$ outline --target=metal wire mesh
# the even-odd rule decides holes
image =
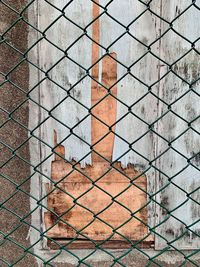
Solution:
[[[161,207],[167,214],[165,220],[160,222],[153,226],[136,216],[139,210],[131,211],[130,219],[134,218],[148,228],[148,233],[141,239],[134,242],[125,236],[121,235],[118,230],[129,222],[125,221],[119,228],[112,227],[107,221],[102,222],[112,229],[112,234],[105,240],[98,242],[83,234],[83,230],[92,224],[100,216],[81,204],[79,200],[93,188],[97,187],[104,193],[110,197],[113,203],[117,203],[125,209],[130,210],[117,200],[118,195],[114,197],[107,191],[98,187],[97,182],[107,174],[104,173],[95,181],[77,166],[83,158],[75,163],[67,161],[72,167],[71,173],[75,171],[87,178],[91,183],[91,187],[77,198],[70,194],[60,186],[65,177],[57,182],[52,179],[41,171],[40,166],[53,155],[62,156],[57,150],[60,144],[52,146],[46,141],[35,135],[35,131],[41,127],[45,120],[39,122],[34,129],[29,129],[26,115],[28,111],[27,103],[33,103],[43,110],[42,104],[31,97],[31,93],[46,79],[53,81],[49,75],[50,68],[46,73],[37,63],[30,61],[29,52],[37,46],[44,39],[57,49],[63,53],[63,57],[51,67],[51,71],[64,58],[74,61],[68,54],[68,50],[78,42],[80,38],[87,37],[106,52],[92,65],[85,68],[77,62],[73,62],[85,72],[83,77],[74,84],[69,90],[63,89],[67,92],[67,96],[78,102],[70,93],[76,85],[80,83],[87,76],[107,90],[107,94],[91,108],[86,106],[88,114],[83,120],[88,116],[92,116],[99,120],[93,113],[94,108],[111,95],[118,101],[123,102],[112,94],[112,88],[129,73],[147,88],[147,94],[143,96],[144,100],[149,93],[167,106],[166,112],[160,116],[151,124],[145,122],[149,128],[148,132],[152,132],[167,142],[169,147],[188,161],[186,166],[191,166],[200,171],[193,161],[199,154],[194,154],[190,159],[174,147],[173,143],[190,129],[199,135],[199,131],[191,124],[198,119],[199,115],[189,121],[175,112],[172,107],[183,98],[183,94],[172,103],[168,103],[153,92],[152,87],[162,81],[167,75],[172,74],[187,84],[188,88],[184,95],[193,92],[198,99],[199,95],[194,86],[199,80],[198,74],[195,80],[189,82],[177,73],[175,67],[177,63],[192,51],[200,55],[196,45],[200,37],[192,41],[177,31],[172,25],[187,12],[193,8],[199,11],[200,8],[196,0],[188,1],[188,5],[171,21],[167,21],[161,14],[157,14],[151,7],[153,1],[137,1],[145,6],[145,10],[131,21],[130,25],[123,25],[117,18],[110,15],[109,8],[114,0],[108,1],[104,7],[97,1],[90,0],[95,5],[100,6],[101,13],[84,28],[66,16],[66,10],[74,0],[68,1],[62,10],[50,1],[44,1],[61,14],[43,31],[39,30],[36,26],[31,24],[27,17],[27,13],[36,0],[25,2],[21,5],[14,4],[10,1],[0,1],[1,8],[7,10],[7,14],[12,14],[9,24],[3,31],[1,35],[1,46],[4,50],[9,49],[12,63],[1,70],[1,87],[3,92],[6,88],[12,91],[19,93],[20,97],[14,98],[12,102],[2,104],[1,110],[2,116],[1,130],[2,138],[1,144],[4,156],[1,167],[2,187],[9,183],[15,189],[2,196],[0,204],[1,211],[16,217],[16,223],[7,230],[0,230],[1,238],[1,246],[8,243],[21,249],[21,253],[10,260],[5,258],[3,253],[0,257],[1,266],[20,266],[21,262],[30,254],[37,258],[45,266],[55,266],[54,262],[63,251],[77,260],[77,266],[92,266],[88,261],[97,251],[101,251],[111,258],[112,262],[110,266],[128,266],[123,261],[131,252],[135,250],[145,257],[147,261],[146,266],[163,266],[159,261],[159,257],[173,248],[183,259],[179,266],[185,266],[189,263],[193,266],[200,266],[192,257],[199,253],[199,249],[193,249],[188,253],[176,246],[175,242],[183,237],[188,231],[199,238],[199,234],[191,228],[198,222],[188,225],[181,221],[184,226],[184,230],[175,238],[169,241],[157,231],[160,226],[171,217],[180,221],[173,213],[178,208],[185,205],[185,201],[172,210],[168,210],[165,205],[156,200],[156,196],[167,187],[172,184],[187,195],[186,201],[190,200],[200,204],[191,195],[200,188],[194,188],[190,193],[178,186],[174,180],[175,175],[171,176],[167,173],[163,173],[168,178],[168,182],[152,194],[136,185],[135,181],[150,169],[155,169],[158,173],[162,173],[155,163],[166,151],[156,157],[153,161],[146,158],[142,155],[149,163],[149,167],[133,179],[114,165],[118,160],[110,161],[102,155],[98,155],[110,164],[110,169],[114,169],[124,175],[130,183],[126,190],[133,185],[147,195],[147,203],[139,209],[144,210],[151,202]],[[56,225],[61,222],[65,225],[69,224],[62,218],[77,205],[89,211],[94,219],[80,230],[74,229],[76,235],[63,245],[57,240],[48,236],[48,232]],[[152,14],[167,25],[167,29],[163,32],[149,45],[139,40],[129,32],[129,28],[148,12]],[[177,36],[190,44],[191,48],[170,64],[153,52],[151,48],[155,43],[160,41],[169,32],[173,32]],[[108,16],[123,28],[123,33],[108,47],[103,47],[87,33],[88,28],[104,15]],[[83,32],[80,36],[71,46],[64,50],[53,43],[46,37],[46,33],[60,18],[68,20]],[[126,34],[147,48],[147,52],[130,65],[126,66],[109,53],[109,48],[123,38]],[[118,80],[112,87],[108,88],[91,74],[91,69],[97,65],[106,55],[126,69],[127,73]],[[147,55],[151,55],[159,60],[160,64],[164,64],[168,69],[166,73],[150,85],[139,79],[132,72],[131,68],[139,63],[139,61]],[[168,113],[172,113],[187,124],[185,131],[170,141],[156,131],[153,126]],[[60,215],[43,203],[56,189],[61,191],[72,198],[74,205]],[[42,195],[39,200],[30,194],[28,184],[36,172],[53,184],[50,192]],[[51,149],[51,153],[36,165],[32,165],[29,156],[27,145],[32,138],[47,146]],[[38,208],[50,212],[54,217],[54,224],[49,228],[45,229],[41,228],[37,229],[32,223],[30,217]],[[27,90],[28,82],[20,79],[20,71],[15,75],[15,71],[21,67],[28,77],[28,69],[30,65],[43,73],[44,77],[34,87]],[[28,197],[38,204],[32,209],[21,216],[17,211],[13,210],[9,203],[18,196],[18,192],[25,195],[24,201],[28,202]],[[166,241],[167,246],[157,252],[152,256],[140,246],[150,235],[158,236]],[[104,244],[111,239],[116,232],[130,245],[118,257],[110,250],[105,248]],[[22,226],[30,227],[40,234],[40,238],[34,243],[30,245],[26,244],[22,241],[13,238],[13,233],[19,232]],[[78,256],[74,251],[69,249],[69,245],[81,237],[93,244],[94,248],[84,256]],[[44,239],[50,241],[56,245],[56,249],[47,260],[35,252],[34,247]],[[27,40],[27,35],[22,31],[29,28],[39,33],[40,38],[28,47],[22,40]],[[5,168],[12,169],[16,158],[18,167],[28,173],[20,179],[13,179],[12,173],[7,173]],[[70,135],[76,135],[77,138],[86,143],[83,139],[74,132],[76,125],[70,129]],[[124,103],[129,111],[125,115],[130,114],[137,116],[132,110],[133,106],[129,106]],[[92,152],[99,154],[94,145],[87,144],[92,149],[84,158]],[[129,144],[129,149],[137,153],[133,147],[134,143],[122,140]],[[51,110],[47,110],[49,117],[57,118],[53,116],[54,106]],[[117,134],[110,126],[109,131],[104,138],[110,133]],[[12,132],[16,137],[15,142],[9,138]],[[29,175],[29,168],[33,168],[33,173]],[[13,29],[16,40],[13,44]],[[65,98],[56,105],[61,105]],[[121,117],[116,124],[125,118]],[[107,205],[101,212],[109,208]],[[103,125],[108,126],[105,122],[101,121]],[[134,103],[134,106],[138,103],[141,99]],[[22,142],[18,141],[22,136]],[[70,138],[66,135],[65,139]]]

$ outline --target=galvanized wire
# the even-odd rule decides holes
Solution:
[[[6,241],[24,250],[22,255],[10,261],[4,258],[4,255],[0,255],[0,260],[3,266],[14,266],[18,264],[29,254],[37,258],[42,262],[44,266],[55,266],[53,262],[64,251],[75,258],[78,262],[78,266],[92,266],[87,262],[97,251],[101,251],[111,257],[114,262],[109,266],[126,266],[123,260],[131,252],[135,250],[143,255],[147,260],[146,266],[162,266],[159,262],[159,257],[172,249],[179,253],[184,259],[179,266],[184,266],[189,263],[193,266],[200,266],[192,257],[200,252],[200,250],[193,250],[187,253],[176,247],[175,242],[180,239],[189,231],[199,238],[199,235],[191,229],[196,222],[190,225],[187,225],[173,214],[176,209],[185,204],[186,201],[191,200],[199,204],[192,196],[200,187],[196,188],[189,193],[174,182],[175,175],[170,177],[168,173],[163,173],[155,164],[156,160],[163,155],[166,151],[152,160],[150,160],[133,148],[133,145],[148,133],[153,133],[163,140],[167,142],[169,147],[187,160],[187,166],[191,166],[199,172],[199,169],[192,161],[197,155],[188,158],[183,154],[171,145],[191,128],[199,136],[199,132],[192,126],[192,122],[200,117],[199,115],[191,121],[188,121],[177,113],[172,109],[173,105],[183,97],[183,94],[173,102],[169,104],[152,91],[153,86],[163,80],[168,74],[172,73],[178,78],[188,85],[188,89],[185,94],[192,92],[199,96],[193,87],[198,82],[200,77],[190,83],[173,70],[174,65],[192,51],[200,54],[194,45],[199,41],[200,37],[193,42],[175,30],[173,24],[177,20],[191,8],[200,9],[194,0],[181,12],[171,21],[168,21],[159,14],[155,13],[151,8],[152,1],[137,1],[145,6],[145,10],[128,25],[123,25],[117,18],[109,15],[108,8],[114,0],[109,1],[106,6],[102,6],[97,2],[93,0],[90,1],[99,6],[103,11],[84,28],[79,25],[66,16],[65,11],[74,0],[69,1],[63,9],[60,9],[50,1],[45,0],[45,2],[57,10],[61,14],[43,31],[39,30],[36,26],[31,24],[27,17],[27,11],[36,0],[29,1],[22,8],[16,9],[9,1],[1,0],[0,5],[8,9],[15,14],[15,18],[1,35],[1,44],[8,47],[19,55],[20,59],[6,72],[0,72],[3,79],[1,83],[1,87],[7,84],[11,85],[24,95],[24,100],[17,104],[12,111],[6,109],[1,106],[0,109],[7,117],[0,126],[1,130],[10,122],[14,122],[25,130],[27,134],[27,138],[20,144],[14,148],[11,144],[1,141],[1,145],[5,148],[10,151],[10,156],[5,160],[1,166],[2,170],[11,163],[13,159],[17,158],[20,163],[26,164],[34,170],[34,173],[25,178],[19,183],[14,180],[2,171],[1,175],[2,179],[12,184],[16,189],[0,203],[0,211],[4,210],[16,217],[20,221],[9,231],[0,231],[2,237],[0,245],[4,245]],[[70,133],[61,143],[72,135],[74,135],[83,142],[90,146],[91,151],[87,154],[82,159],[75,163],[65,160],[73,167],[71,173],[75,170],[86,177],[91,183],[91,187],[76,199],[61,187],[61,183],[66,177],[56,182],[46,175],[41,172],[40,166],[49,158],[53,155],[57,154],[56,149],[58,145],[53,147],[44,140],[40,139],[35,133],[48,118],[53,118],[61,124],[69,129]],[[133,151],[149,163],[149,167],[133,179],[114,166],[124,155],[114,161],[110,161],[100,154],[95,149],[95,145],[110,133],[114,134],[124,141],[130,147],[126,153]],[[124,175],[131,184],[124,190],[128,190],[133,185],[146,194],[147,198],[146,204],[138,210],[132,211],[117,200],[117,197],[125,191],[121,192],[114,197],[109,193],[97,185],[97,182],[103,178],[112,168]],[[115,228],[104,220],[103,223],[110,227],[113,233],[109,238],[98,243],[90,238],[83,234],[83,230],[93,223],[96,218],[101,221],[103,220],[99,216],[102,212],[109,208],[114,202],[119,204],[131,214],[130,218],[117,228]],[[34,227],[28,219],[35,211],[38,207],[50,212],[57,218],[51,228],[59,222],[66,224],[75,230],[76,235],[63,245],[48,236],[49,228],[43,231]],[[146,12],[150,12],[160,20],[166,23],[168,27],[162,34],[149,45],[145,44],[130,33],[129,29],[139,18],[143,16]],[[151,48],[154,44],[162,39],[170,30],[184,40],[190,43],[191,47],[186,53],[182,55],[171,64],[167,62],[154,53]],[[103,15],[108,16],[124,29],[123,33],[107,47],[104,47],[90,36],[86,33],[88,28]],[[127,34],[142,45],[147,48],[147,52],[129,66],[125,65],[110,54],[109,49],[126,34]],[[65,51],[47,38],[46,33],[60,18],[64,18],[77,27],[83,32],[77,40],[75,40]],[[168,71],[151,85],[146,84],[131,72],[131,68],[147,55],[151,55],[168,67]],[[86,68],[73,60],[68,53],[69,49],[85,36],[106,52],[94,63]],[[127,69],[127,73],[118,78],[117,82],[108,88],[98,80],[93,77],[90,73],[93,67],[99,63],[106,55]],[[96,83],[107,90],[107,94],[91,108],[86,106],[75,98],[70,93],[76,85],[80,83],[85,77],[89,77]],[[112,94],[112,88],[128,75],[130,75],[142,84],[147,88],[147,93],[130,106],[129,106],[120,99]],[[59,64],[65,58],[73,62],[78,66],[85,71],[85,75],[67,90],[50,77],[49,72]],[[47,110],[41,103],[36,101],[31,97],[31,93],[46,79],[49,80],[67,93],[65,97],[55,106],[51,110]],[[47,71],[42,70],[39,65],[29,60],[28,53],[44,39],[55,48],[62,52],[63,56]],[[69,97],[81,105],[88,111],[88,115],[71,128],[58,119],[53,115],[53,111]],[[110,95],[118,101],[127,107],[127,113],[112,125],[108,125],[93,114],[93,109]],[[140,100],[150,94],[156,98],[168,107],[167,111],[150,124],[135,114],[132,109]],[[148,130],[132,143],[130,143],[113,131],[113,127],[129,114],[132,114],[148,126]],[[75,127],[89,116],[92,116],[108,128],[109,132],[96,143],[92,146],[74,132]],[[170,142],[165,137],[161,135],[154,129],[154,125],[165,116],[169,111],[189,125],[187,129]],[[32,65],[45,75],[38,83],[27,92],[24,88],[20,86],[12,79],[12,75],[18,67],[24,63]],[[27,101],[35,103],[40,108],[44,110],[48,113],[48,117],[43,120],[33,129],[29,129],[27,124],[16,118],[15,114]],[[11,40],[6,36],[21,22],[38,32],[40,37],[28,48],[21,50],[19,46],[13,45]],[[95,153],[100,157],[110,164],[110,169],[106,170],[94,183],[93,178],[86,175],[78,166],[81,161],[88,156],[91,152]],[[96,214],[89,209],[77,201],[96,187],[111,198],[112,202],[100,212]],[[35,166],[23,154],[18,152],[34,137],[43,144],[49,147],[52,152],[45,159]],[[152,167],[168,179],[168,183],[152,194],[139,187],[135,182],[139,177],[148,172]],[[172,184],[187,195],[187,199],[177,207],[170,211],[163,205],[156,200],[155,196],[164,190],[164,189]],[[56,214],[55,211],[49,209],[43,202],[51,193],[58,189],[73,199],[74,204],[71,208],[61,215]],[[41,199],[37,199],[26,190],[23,189],[23,185],[30,181],[35,172],[48,179],[54,186],[51,192],[42,196]],[[92,213],[93,219],[89,224],[78,230],[61,218],[76,206],[80,206]],[[137,217],[137,213],[141,210],[146,208],[152,202],[159,206],[166,211],[167,215],[165,220],[154,226],[151,226]],[[127,224],[133,217],[149,229],[149,233],[142,239],[134,242],[118,232],[119,228]],[[20,192],[37,202],[37,206],[22,217],[6,205],[10,200],[16,196]],[[185,230],[177,237],[169,242],[165,237],[160,235],[158,231],[159,226],[167,221],[171,216],[185,225]],[[12,234],[20,229],[23,224],[33,229],[40,234],[40,238],[36,243],[29,246],[25,246],[13,238]],[[166,241],[167,246],[151,257],[146,251],[141,249],[140,244],[151,234],[158,236]],[[130,244],[130,248],[126,249],[118,258],[110,250],[103,248],[103,245],[112,238],[115,233],[121,236]],[[48,261],[33,251],[34,246],[45,238],[55,244],[58,248],[52,257]],[[86,256],[81,258],[72,250],[67,247],[71,244],[76,241],[78,236],[84,238],[94,245],[95,248]]]

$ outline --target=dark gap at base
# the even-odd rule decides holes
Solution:
[[[93,242],[88,240],[80,239],[80,238],[73,241],[72,243],[68,244],[69,241],[74,240],[70,238],[52,238],[52,241],[50,240],[49,239],[47,243],[49,248],[53,250],[57,250],[61,247],[65,247],[67,249],[92,249],[97,248],[98,244],[101,248],[110,249],[123,249],[134,248],[134,246],[141,249],[147,249],[154,248],[154,241],[145,241],[138,243],[138,241],[130,241],[134,244],[130,244],[129,242],[120,240],[107,241],[102,244],[100,244],[104,241],[93,240]],[[95,241],[96,245],[92,243]],[[54,239],[55,241],[54,243],[53,241]]]

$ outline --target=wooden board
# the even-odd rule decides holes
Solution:
[[[67,171],[67,164],[61,161],[59,165],[56,161],[52,163],[52,171],[56,173],[56,177],[51,177],[56,181],[66,176],[68,177],[58,184],[59,189],[57,189],[48,197],[48,207],[55,212],[58,216],[62,216],[63,222],[57,223],[55,227],[48,231],[48,236],[55,238],[70,238],[75,237],[80,238],[84,238],[88,237],[94,240],[104,240],[111,237],[114,240],[124,240],[124,236],[132,240],[137,240],[144,237],[147,233],[147,229],[145,225],[147,217],[146,208],[138,212],[134,215],[145,223],[143,225],[139,220],[132,217],[131,213],[137,211],[145,205],[146,199],[145,195],[138,187],[145,190],[146,182],[144,177],[138,178],[134,185],[130,186],[128,179],[116,171],[112,169],[101,179],[93,184],[86,179],[85,176],[75,171],[70,175],[70,167]],[[109,164],[98,164],[97,161],[94,167],[89,167],[81,172],[93,179],[95,174],[98,178],[110,168]],[[53,215],[48,214],[46,218],[46,227],[49,228],[55,223],[58,217]],[[134,173],[131,167],[125,171],[116,166],[127,175],[134,178],[139,173]],[[119,227],[116,234],[112,237],[113,230]],[[81,231],[78,235],[77,231]],[[72,201],[76,199],[75,203]],[[126,221],[127,223],[123,225]]]
[[[161,58],[170,65],[184,55],[182,59],[172,66],[172,70],[181,78],[179,78],[171,72],[161,81],[159,95],[167,104],[159,103],[160,116],[169,110],[167,105],[171,105],[171,110],[158,122],[158,132],[168,141],[159,140],[158,145],[158,155],[165,151],[167,152],[159,158],[158,167],[161,172],[158,181],[159,181],[157,190],[163,189],[157,196],[157,201],[165,208],[161,208],[157,205],[158,223],[164,222],[155,230],[170,242],[184,234],[178,241],[172,243],[172,245],[180,249],[190,249],[199,248],[200,242],[198,235],[200,232],[200,223],[198,222],[200,215],[200,196],[199,192],[200,176],[199,169],[200,165],[199,158],[200,138],[199,133],[200,129],[199,124],[199,119],[195,120],[200,114],[199,95],[200,91],[199,82],[193,83],[193,92],[186,93],[189,89],[189,84],[198,79],[200,71],[199,56],[195,51],[191,51],[189,54],[185,55],[191,48],[191,44],[171,30],[161,39]],[[200,11],[194,7],[192,7],[173,22],[173,29],[192,42],[199,38],[200,26],[199,17]],[[190,1],[184,0],[170,0],[163,1],[162,12],[162,16],[168,21],[172,21],[190,5]],[[156,238],[156,248],[159,249],[167,246],[166,241],[158,236]],[[162,21],[161,30],[162,32],[166,31],[170,25]],[[162,77],[168,70],[164,63],[161,69],[161,75]],[[199,51],[200,47],[199,42],[195,42],[195,48]],[[168,216],[167,211],[171,211],[171,217],[167,220]],[[192,165],[188,164],[187,159],[193,158],[191,161]],[[187,128],[190,121],[193,129]],[[172,142],[171,149],[166,141]],[[190,227],[191,231],[185,228],[186,225]],[[167,178],[173,178],[170,183]]]
[[[167,66],[152,55],[154,54],[171,64],[192,48],[191,44],[171,30],[151,46],[151,55],[149,45],[169,28],[169,24],[159,18],[149,11],[141,1],[115,0],[108,5],[108,14],[115,17],[119,22],[113,20],[105,13],[88,29],[88,33],[102,48],[85,38],[67,54],[86,68],[97,61],[100,56],[104,58],[92,68],[91,73],[96,82],[88,77],[84,78],[81,83],[71,90],[72,94],[68,99],[66,90],[70,89],[71,84],[84,77],[83,69],[65,58],[48,73],[49,79],[42,72],[40,79],[44,79],[41,86],[41,105],[45,108],[42,112],[41,119],[44,123],[41,128],[41,138],[47,143],[42,146],[42,160],[53,153],[47,144],[53,145],[53,130],[56,134],[55,144],[62,142],[63,138],[69,137],[57,149],[70,163],[65,162],[57,154],[51,166],[52,178],[59,186],[48,198],[48,205],[57,215],[46,212],[45,221],[49,236],[53,238],[69,238],[73,237],[100,240],[111,237],[113,228],[118,228],[117,232],[112,236],[112,240],[123,240],[123,235],[133,240],[142,239],[148,232],[147,227],[137,219],[131,218],[131,214],[145,206],[147,199],[146,191],[153,194],[163,188],[155,200],[166,208],[161,208],[152,201],[149,205],[136,213],[137,217],[152,226],[164,222],[155,230],[170,242],[185,232],[185,225],[192,225],[190,230],[178,241],[172,243],[180,249],[197,248],[200,241],[194,234],[199,232],[199,223],[194,224],[199,218],[199,195],[197,190],[199,182],[199,120],[194,120],[199,114],[199,81],[193,85],[193,92],[185,94],[189,88],[188,84],[199,78],[199,55],[193,50],[171,68],[179,77],[175,76],[172,72],[159,82],[157,82],[167,71]],[[67,19],[61,18],[46,34],[52,44],[43,38],[40,47],[41,52],[40,63],[45,72],[63,56],[63,52],[54,47],[55,43],[64,49],[83,33]],[[173,29],[194,42],[199,36],[199,9],[192,7],[173,23]],[[84,27],[104,10],[90,0],[84,7],[82,1],[74,1],[67,14],[70,18]],[[150,5],[153,12],[164,17],[168,21],[172,20],[190,4],[190,0],[170,0],[168,1],[152,1]],[[50,17],[40,16],[39,24],[43,31],[60,13],[43,1],[40,5],[40,10],[51,13]],[[167,152],[154,163],[160,172],[151,167],[142,177],[140,172],[149,168],[149,162],[164,151]],[[166,112],[168,113],[152,127],[167,140],[165,140],[152,132],[149,125]],[[49,176],[51,157],[42,164],[42,172]],[[165,240],[156,235],[156,248],[160,249],[167,245]],[[53,4],[60,8],[64,7],[64,1],[53,0]],[[75,126],[74,131],[83,141],[69,132],[69,128]],[[128,190],[130,182],[126,175],[132,180],[140,176]],[[99,0],[100,5],[105,7],[110,1]],[[143,15],[133,24],[129,23],[143,12]],[[94,150],[86,158],[82,159],[90,150],[91,143]],[[129,25],[129,34],[121,24]],[[84,105],[91,109],[92,116],[90,116]],[[166,210],[171,211],[172,216],[168,219]],[[125,66],[129,66],[132,74],[128,74]],[[111,160],[116,161],[113,167],[108,164]],[[199,40],[194,45],[199,52]],[[186,161],[192,157],[192,166]],[[65,101],[60,105],[56,106],[64,97]],[[168,146],[168,141],[172,142],[173,149]],[[193,129],[187,130],[190,121]],[[78,124],[86,114],[87,119]],[[61,215],[63,222],[56,221]],[[51,183],[49,192],[55,188]],[[128,220],[126,227],[121,225]],[[116,194],[124,192],[115,199]],[[172,111],[167,112],[170,104]],[[102,223],[103,218],[109,225]],[[114,200],[128,207],[127,209]],[[111,95],[107,95],[109,87]],[[164,100],[160,102],[156,96]],[[75,164],[75,170],[70,166]],[[124,36],[115,41],[120,35]],[[85,16],[78,16],[81,12]],[[182,95],[178,102],[174,102]],[[132,151],[128,143],[132,144]],[[180,135],[177,141],[173,140]],[[173,177],[172,182],[167,180]],[[97,218],[93,216],[98,213]],[[112,86],[117,82],[117,86]],[[74,101],[78,100],[81,104]]]
[[[56,250],[60,248],[60,246],[65,246],[65,248],[70,249],[80,249],[78,248],[87,249],[95,249],[97,246],[98,244],[101,248],[106,249],[131,249],[134,247],[134,243],[137,247],[137,248],[144,249],[154,248],[154,241],[144,241],[139,243],[136,241],[129,242],[127,241],[118,241],[114,240],[110,241],[110,240],[104,242],[95,240],[92,242],[81,240],[74,242],[68,241],[70,240],[58,239],[54,239],[54,242],[48,242],[51,249]]]
[[[57,155],[55,161],[52,162],[52,173],[51,178],[58,183],[58,188],[50,184],[49,192],[54,191],[48,195],[48,208],[52,210],[55,214],[48,212],[45,215],[45,223],[48,230],[47,235],[52,238],[90,238],[94,240],[104,240],[108,238],[112,240],[124,240],[124,237],[133,240],[138,240],[144,238],[148,232],[146,225],[147,221],[146,196],[147,185],[145,175],[141,176],[138,171],[134,170],[133,165],[129,164],[124,170],[119,163],[115,163],[113,168],[110,164],[112,158],[115,126],[111,128],[113,132],[110,132],[109,127],[115,124],[117,104],[115,97],[117,97],[117,86],[112,87],[111,91],[112,95],[109,95],[107,89],[111,87],[116,82],[117,68],[116,61],[107,56],[102,60],[102,81],[105,87],[99,87],[98,83],[94,81],[92,83],[91,95],[92,103],[92,142],[93,146],[92,159],[92,166],[83,167],[75,161],[68,163]],[[99,34],[99,22],[96,22],[93,27],[93,37],[98,42]],[[93,48],[93,63],[99,57],[99,48],[94,43]],[[68,148],[59,146],[56,151],[64,156]],[[98,80],[98,65],[93,70],[93,77]],[[95,18],[99,12],[98,6],[94,4],[93,14]],[[61,215],[62,221],[56,222]],[[73,169],[71,164],[76,165]],[[111,57],[115,57],[114,53]],[[116,232],[112,232],[115,228]]]

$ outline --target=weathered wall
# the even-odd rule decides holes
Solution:
[[[29,212],[30,199],[23,191],[16,190],[16,186],[26,179],[30,174],[30,166],[12,154],[12,150],[1,144],[0,156],[1,164],[8,162],[2,169],[3,176],[0,179],[0,202],[5,201],[11,194],[15,194],[12,198],[7,201],[0,210],[0,230],[6,234],[10,233],[17,225],[19,228],[3,240],[3,237],[0,237],[1,242],[0,251],[0,258],[3,258],[11,264],[24,255],[24,259],[13,266],[19,267],[38,267],[35,259],[29,253],[25,254],[23,250],[11,241],[18,242],[25,247],[30,246],[30,242],[26,240],[29,228],[26,224],[21,223],[19,219],[6,209],[9,209],[22,217]],[[8,115],[4,112],[0,111],[0,121],[5,124],[0,130],[0,136],[1,140],[13,149],[17,148],[21,144],[28,138],[28,131],[15,122],[9,119]],[[5,83],[1,88],[0,106],[9,112],[13,110],[22,103],[26,99],[26,95],[9,83]],[[23,51],[27,48],[28,40],[27,41],[28,31],[28,27],[20,21],[6,36],[12,45]],[[19,54],[4,44],[2,43],[0,55],[0,72],[7,73],[15,65],[19,62],[20,58]],[[25,91],[29,89],[28,64],[23,64],[9,75],[10,80],[19,86]],[[0,2],[0,12],[1,16],[0,23],[0,32],[5,31],[17,17],[14,12],[4,6]],[[130,255],[125,257],[121,262],[128,267],[141,267],[147,265],[147,259],[140,253],[134,251]],[[177,263],[175,257],[179,254],[172,252],[166,256],[166,252],[159,258],[161,266],[166,267],[179,266],[184,260],[183,256],[179,255]],[[12,116],[26,126],[28,125],[28,102],[25,102]],[[106,267],[112,265],[112,260],[103,255],[94,257],[94,261],[85,261],[90,265],[95,267],[99,266]],[[28,144],[22,146],[16,153],[29,161],[29,153]],[[19,9],[27,2],[24,0],[17,1],[13,0],[6,1],[14,8]],[[58,264],[51,262],[52,265],[58,267],[68,267],[77,266],[77,264],[69,263]],[[28,193],[30,192],[30,185],[28,180],[21,188]],[[59,261],[67,261],[67,257],[63,256]],[[0,261],[0,267],[8,266]],[[148,253],[150,257],[154,255],[153,251]],[[185,267],[194,266],[193,264],[189,263]],[[16,183],[9,182],[5,176]],[[5,77],[0,76],[1,83]],[[30,223],[30,217],[25,220]],[[169,263],[163,263],[164,260]],[[120,266],[118,263],[114,266]],[[153,264],[150,266],[158,266]]]

